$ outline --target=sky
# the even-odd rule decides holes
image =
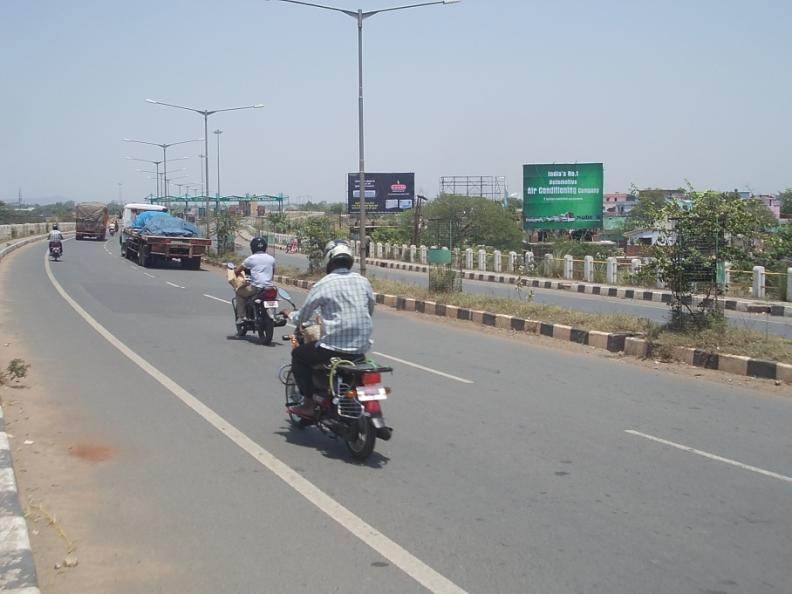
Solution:
[[[460,3],[377,14],[364,22],[364,58],[366,171],[415,172],[418,193],[436,196],[441,175],[505,175],[510,191],[521,195],[523,163],[603,162],[606,192],[627,191],[632,186],[677,188],[689,181],[696,187],[776,192],[792,185],[792,4],[789,0],[553,0],[464,0]],[[3,0],[0,4],[0,200],[15,200],[20,187],[25,200],[46,202],[59,198],[108,201],[122,196],[123,201],[141,200],[155,190],[143,163],[124,158],[161,159],[160,148],[122,142],[125,137],[164,143],[203,138],[202,116],[145,102],[146,97],[206,110],[264,103],[262,109],[216,114],[209,119],[210,190],[217,191],[216,129],[222,129],[220,153],[221,194],[284,193],[295,199],[345,201],[347,173],[358,169],[357,38],[355,21],[345,14],[270,0],[142,0],[122,3],[97,0]],[[171,147],[167,158],[190,157],[171,165],[178,183],[200,183],[201,142]],[[332,7],[372,10],[400,4],[381,0],[323,0]]]

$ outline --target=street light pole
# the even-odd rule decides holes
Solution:
[[[264,107],[263,103],[247,106],[228,108],[210,110],[206,109],[198,109],[180,105],[173,104],[151,99],[146,99],[147,102],[154,104],[176,108],[194,112],[203,116],[204,120],[204,139],[205,149],[204,153],[205,157],[204,169],[205,181],[205,187],[206,229],[206,236],[209,237],[209,176],[208,153],[208,116],[221,112],[251,109],[256,109]]]
[[[378,10],[364,11],[360,8],[356,11],[332,7],[299,0],[279,0],[279,1],[339,12],[356,19],[358,31],[359,116],[359,186],[360,208],[360,271],[362,275],[366,275],[366,257],[367,235],[366,230],[367,218],[366,207],[364,143],[363,104],[363,55],[362,51],[363,23],[365,19],[380,13],[434,5],[441,5],[458,3],[462,0],[438,0],[388,8]]]
[[[121,139],[126,142],[145,144],[162,148],[163,152],[163,183],[166,200],[168,195],[167,178],[167,149],[172,146],[204,140],[205,139],[194,139],[170,143],[156,143],[126,138]]]
[[[217,129],[213,132],[216,136],[217,140],[217,197],[219,201],[220,195],[220,136],[223,131],[219,129]]]

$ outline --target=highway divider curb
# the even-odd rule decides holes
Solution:
[[[37,236],[33,236],[19,241],[9,245],[2,249],[0,249],[0,262],[11,253],[16,250],[22,247],[31,243],[45,239],[49,236],[47,235],[39,235]]]
[[[557,324],[482,311],[401,296],[375,293],[376,303],[396,309],[472,322],[480,325],[547,337],[593,347],[638,358],[648,358],[654,355],[651,342],[630,333],[615,333],[578,329],[567,325]],[[740,375],[792,383],[792,365],[720,353],[712,353],[699,349],[684,347],[673,347],[670,358],[690,365]],[[310,290],[314,282],[275,275],[275,282]]]
[[[20,505],[17,485],[13,468],[9,438],[5,430],[5,422],[2,407],[0,405],[0,591],[23,594],[39,594],[36,570],[25,518]]]
[[[531,277],[522,277],[528,288],[553,289],[595,295],[661,303],[671,303],[672,296],[670,292],[654,289],[629,288],[581,282],[580,281]],[[738,311],[748,313],[762,313],[780,317],[792,317],[792,305],[777,304],[735,299],[724,299],[725,310]],[[510,273],[462,271],[463,279],[514,285],[518,277]],[[428,273],[429,265],[410,263],[371,258],[366,260],[373,266],[416,272]],[[693,305],[702,301],[694,296]]]

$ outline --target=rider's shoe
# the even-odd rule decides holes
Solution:
[[[313,418],[315,416],[314,409],[314,402],[310,400],[300,406],[292,406],[288,407],[288,411],[301,417],[309,418]]]

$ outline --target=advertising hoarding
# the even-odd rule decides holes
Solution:
[[[365,173],[366,186],[365,191],[366,213],[379,214],[396,213],[413,208],[415,200],[415,190],[414,173]],[[355,214],[360,212],[360,201],[359,174],[351,172],[348,176],[348,214]]]
[[[524,225],[526,230],[577,229],[600,229],[603,224],[603,163],[577,163],[575,164],[527,164],[523,166],[523,207]]]

